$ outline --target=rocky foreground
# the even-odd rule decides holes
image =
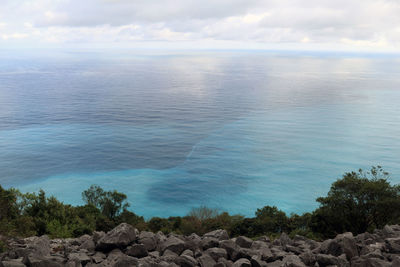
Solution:
[[[217,267],[231,266],[236,267],[283,266],[292,267],[315,266],[323,267],[328,266],[347,266],[368,267],[387,266],[400,267],[400,225],[386,226],[381,230],[377,230],[372,233],[365,233],[355,236],[350,233],[339,234],[336,238],[318,242],[297,235],[291,240],[285,233],[272,242],[268,237],[263,237],[253,240],[242,236],[230,239],[225,230],[218,230],[208,233],[201,237],[195,234],[184,236],[171,234],[167,236],[160,232],[154,233],[144,231],[140,232],[130,225],[124,223],[107,233],[101,232],[96,232],[91,236],[87,235],[74,239],[56,239],[50,240],[47,236],[8,240],[10,250],[0,255],[0,267],[17,267],[21,266],[46,267],[66,266],[70,267],[87,266],[113,266],[117,267],[134,266],[204,266]]]

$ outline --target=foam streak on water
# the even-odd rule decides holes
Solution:
[[[392,183],[400,183],[400,60],[396,58],[320,55],[277,55],[265,52],[255,53],[201,52],[155,55],[144,53],[65,53],[50,55],[0,55],[0,185],[7,187],[13,186],[25,191],[34,191],[42,188],[67,203],[82,204],[81,192],[93,184],[127,193],[133,211],[146,217],[184,215],[193,207],[204,205],[250,216],[256,209],[266,205],[275,205],[287,212],[309,212],[317,206],[315,198],[326,193],[332,183],[344,172],[379,164],[392,174]]]

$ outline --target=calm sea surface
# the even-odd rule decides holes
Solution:
[[[81,192],[93,184],[127,193],[133,211],[146,217],[184,215],[193,207],[203,205],[249,216],[253,215],[256,209],[268,205],[275,205],[287,212],[301,213],[316,208],[315,198],[326,194],[331,184],[345,172],[380,164],[391,173],[391,183],[400,183],[400,57],[321,54],[283,54],[268,52],[188,52],[184,53],[136,52],[55,52],[24,54],[4,50],[0,55],[0,184],[5,187],[15,187],[25,192],[43,189],[66,203],[82,205]]]

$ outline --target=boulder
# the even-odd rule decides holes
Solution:
[[[151,232],[143,231],[139,233],[139,243],[143,244],[147,251],[154,251],[157,247],[157,238],[155,234]]]
[[[235,244],[236,243],[239,246],[243,248],[250,248],[252,246],[253,242],[253,240],[249,238],[243,236],[239,236],[236,240]]]
[[[317,254],[316,256],[316,260],[318,263],[320,267],[330,266],[345,267],[349,267],[350,265],[348,261],[342,258],[331,255],[321,254]]]
[[[204,267],[213,266],[217,263],[216,262],[210,255],[206,254],[203,255],[198,258],[198,261],[201,267]]]
[[[389,238],[385,239],[385,243],[387,250],[391,253],[400,253],[400,237],[396,237],[398,238]]]
[[[45,236],[37,237],[33,237],[25,239],[28,244],[28,248],[32,249],[33,250],[35,255],[38,256],[49,256],[50,254],[50,241],[48,237],[49,236],[43,235]]]
[[[184,267],[192,267],[197,266],[198,262],[192,257],[191,256],[183,255],[184,256],[180,256],[176,258],[175,258],[174,262],[179,266]]]
[[[289,255],[285,257],[284,257],[282,261],[284,266],[287,267],[307,267],[301,260],[298,256],[294,255]]]
[[[160,243],[160,249],[162,253],[166,250],[169,250],[179,255],[184,251],[185,247],[185,242],[178,238],[174,236],[169,236],[164,242]]]
[[[242,258],[234,262],[233,267],[251,267],[251,262],[247,259]]]
[[[143,244],[133,244],[133,245],[127,248],[125,254],[135,257],[140,258],[148,256],[148,252]]]
[[[203,236],[204,238],[209,237],[217,239],[221,241],[224,240],[228,240],[229,238],[228,234],[226,230],[219,229],[205,234]]]
[[[68,261],[70,261],[82,264],[83,266],[90,262],[91,260],[91,258],[85,253],[77,252],[79,253],[70,253],[67,258],[68,258]]]
[[[90,238],[86,240],[79,246],[79,249],[85,249],[89,251],[94,251],[96,246],[95,243],[92,238]]]
[[[219,245],[219,240],[215,238],[211,237],[206,237],[205,239],[204,237],[200,244],[200,245],[203,250],[206,250],[213,247],[218,247]]]
[[[126,247],[134,241],[135,241],[136,237],[135,230],[132,226],[126,223],[122,223],[110,231],[106,234],[99,240],[98,241],[96,248],[96,250],[104,251],[108,251],[115,248],[124,248]]]
[[[227,259],[228,258],[227,251],[225,249],[221,248],[210,248],[206,250],[205,253],[206,254],[210,255],[215,261],[218,261],[219,258],[223,258]]]

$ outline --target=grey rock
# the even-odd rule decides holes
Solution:
[[[284,257],[282,261],[284,267],[306,267],[306,266],[301,260],[298,256],[294,255],[289,255],[285,257]]]
[[[84,265],[91,261],[91,259],[87,254],[83,253],[70,253],[68,256],[68,260],[70,261],[82,263],[80,264]]]
[[[100,252],[97,252],[91,257],[93,262],[97,264],[105,260],[106,259],[106,255]]]
[[[175,258],[174,262],[178,265],[182,267],[192,267],[197,266],[198,262],[192,257],[185,255]]]
[[[258,253],[258,254],[261,258],[263,261],[270,262],[275,261],[276,259],[273,254],[271,250],[268,248],[265,248],[261,249]]]
[[[213,247],[217,247],[219,246],[219,242],[218,239],[211,237],[207,237],[205,238],[201,241],[200,245],[203,250],[206,250]]]
[[[215,261],[218,261],[219,258],[223,258],[227,259],[228,258],[227,251],[225,249],[221,248],[210,248],[206,250],[205,253],[206,254],[210,255]]]
[[[332,265],[335,265],[339,267],[349,267],[350,265],[348,261],[342,258],[331,255],[321,254],[317,254],[316,256],[316,260],[318,263],[320,267],[324,267]]]
[[[256,255],[254,256],[250,259],[250,260],[252,267],[263,267],[267,266],[267,263],[263,261],[262,262],[261,256],[257,255]]]
[[[201,267],[204,267],[213,266],[217,263],[216,262],[210,255],[206,254],[203,255],[198,258],[198,261]]]
[[[398,238],[389,238],[385,239],[385,244],[387,248],[387,250],[391,253],[400,253],[400,237],[396,237]]]
[[[233,267],[251,267],[251,262],[247,259],[242,258],[234,262]]]
[[[253,250],[259,250],[263,248],[269,248],[269,247],[268,243],[260,241],[254,241],[251,246],[250,248]]]
[[[281,246],[285,248],[286,246],[291,244],[292,242],[288,235],[284,232],[280,235],[279,241],[281,245]]]
[[[95,243],[96,245],[97,243],[100,239],[106,235],[105,232],[101,231],[97,231],[93,232],[92,236],[93,240]]]
[[[229,236],[226,230],[219,229],[205,234],[204,233],[204,238],[208,237],[215,238],[221,241],[224,240],[228,240],[229,238]]]
[[[361,258],[357,257],[357,258],[352,260],[351,262],[351,266],[354,267],[390,267],[392,266],[390,262],[384,261],[380,259],[368,258],[369,259]]]
[[[85,249],[89,251],[94,251],[96,246],[95,243],[92,238],[90,238],[86,240],[79,246],[79,249]]]
[[[181,253],[181,256],[186,255],[192,257],[194,257],[194,254],[192,250],[187,249],[185,250]]]
[[[310,251],[307,251],[303,253],[299,255],[299,256],[303,263],[307,265],[308,266],[314,266],[316,261],[316,258],[314,254]]]
[[[11,260],[4,261],[0,261],[0,267],[24,267],[27,265],[23,264],[20,260],[15,259],[11,259]]]
[[[178,238],[174,236],[169,236],[165,241],[160,244],[160,248],[161,252],[163,252],[168,249],[175,253],[179,255],[185,248],[185,242]]]
[[[139,243],[143,244],[145,247],[147,251],[154,251],[157,247],[158,240],[155,234],[151,232],[143,231],[139,233]]]
[[[133,245],[127,248],[125,253],[130,256],[131,256],[135,257],[140,258],[148,256],[148,252],[143,244],[133,244]]]
[[[28,244],[28,248],[30,248],[34,251],[35,255],[40,256],[49,256],[50,254],[50,241],[48,237],[49,236],[43,235],[45,236],[37,237],[33,237],[25,239],[26,240]]]
[[[249,238],[243,236],[239,236],[236,240],[235,244],[236,243],[239,246],[243,248],[250,248],[252,246],[253,242],[253,240]]]
[[[23,263],[27,266],[32,267],[59,267],[63,266],[63,259],[57,258],[58,257],[41,256],[33,255],[29,255],[23,259]]]
[[[126,223],[122,223],[110,231],[98,241],[96,248],[96,250],[105,251],[112,250],[110,249],[117,248],[124,248],[126,247],[133,242],[136,238],[135,229],[130,225]]]
[[[230,259],[233,259],[233,255],[236,254],[236,253],[240,248],[234,241],[230,240],[224,240],[219,243],[219,247],[225,249],[227,251],[229,260]]]

